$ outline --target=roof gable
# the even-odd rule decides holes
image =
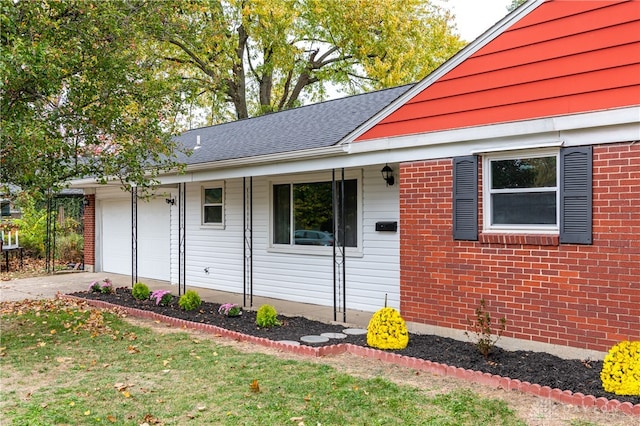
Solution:
[[[506,18],[506,25],[500,25],[495,35],[459,63],[432,81],[428,77],[413,89],[419,92],[396,108],[357,139],[362,140],[459,128],[622,107],[640,104],[640,1],[555,1],[551,0],[535,6],[524,6],[525,12],[516,10]]]
[[[187,164],[197,164],[320,148],[333,146],[340,142],[372,116],[384,108],[412,87],[412,84],[338,99],[261,116],[188,131],[177,137],[178,142],[188,149],[192,150],[192,156],[180,156],[179,160]],[[198,139],[200,143],[199,148],[195,149]]]

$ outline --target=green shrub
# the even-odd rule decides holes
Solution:
[[[145,300],[149,299],[150,294],[150,290],[147,285],[141,282],[138,282],[133,285],[132,290],[132,295],[135,299],[140,300]]]
[[[84,254],[84,240],[83,235],[74,232],[63,235],[56,236],[56,258],[63,261],[82,262]]]
[[[179,299],[178,304],[183,310],[188,311],[194,310],[200,307],[202,301],[200,297],[195,290],[187,290]]]
[[[28,254],[31,254],[37,257],[45,257],[45,251],[46,228],[47,220],[47,213],[46,209],[41,209],[37,208],[35,199],[23,192],[18,198],[17,203],[21,211],[21,218],[13,220],[14,224],[18,226],[20,244]]]
[[[256,324],[260,327],[268,328],[274,326],[280,326],[281,324],[279,320],[278,322],[276,309],[273,306],[264,304],[260,307],[257,312],[256,319]]]

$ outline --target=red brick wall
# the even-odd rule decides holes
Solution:
[[[594,146],[593,171],[593,245],[559,244],[557,236],[480,236],[479,241],[453,241],[452,234],[452,159],[404,163],[400,169],[401,249],[401,310],[406,321],[465,330],[482,297],[492,318],[507,317],[507,329],[503,336],[605,352],[615,342],[626,339],[640,340],[640,142]],[[482,220],[482,200],[478,220]]]
[[[84,257],[85,271],[88,266],[93,267],[95,263],[95,195],[85,195],[85,200],[88,200],[88,205],[85,206],[84,211]]]

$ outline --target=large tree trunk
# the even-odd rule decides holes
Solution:
[[[228,93],[235,107],[237,119],[244,119],[249,117],[246,98],[246,79],[243,59],[248,37],[244,26],[240,25],[238,28],[238,45],[236,49],[236,61],[233,67],[232,74],[232,80],[229,84]]]

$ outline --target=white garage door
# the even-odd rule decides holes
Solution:
[[[168,281],[170,277],[170,208],[163,199],[138,202],[138,253],[138,277],[164,280]],[[132,246],[131,241],[131,200],[103,200],[102,204],[102,268],[105,272],[109,272],[130,275],[132,270],[131,259]]]

